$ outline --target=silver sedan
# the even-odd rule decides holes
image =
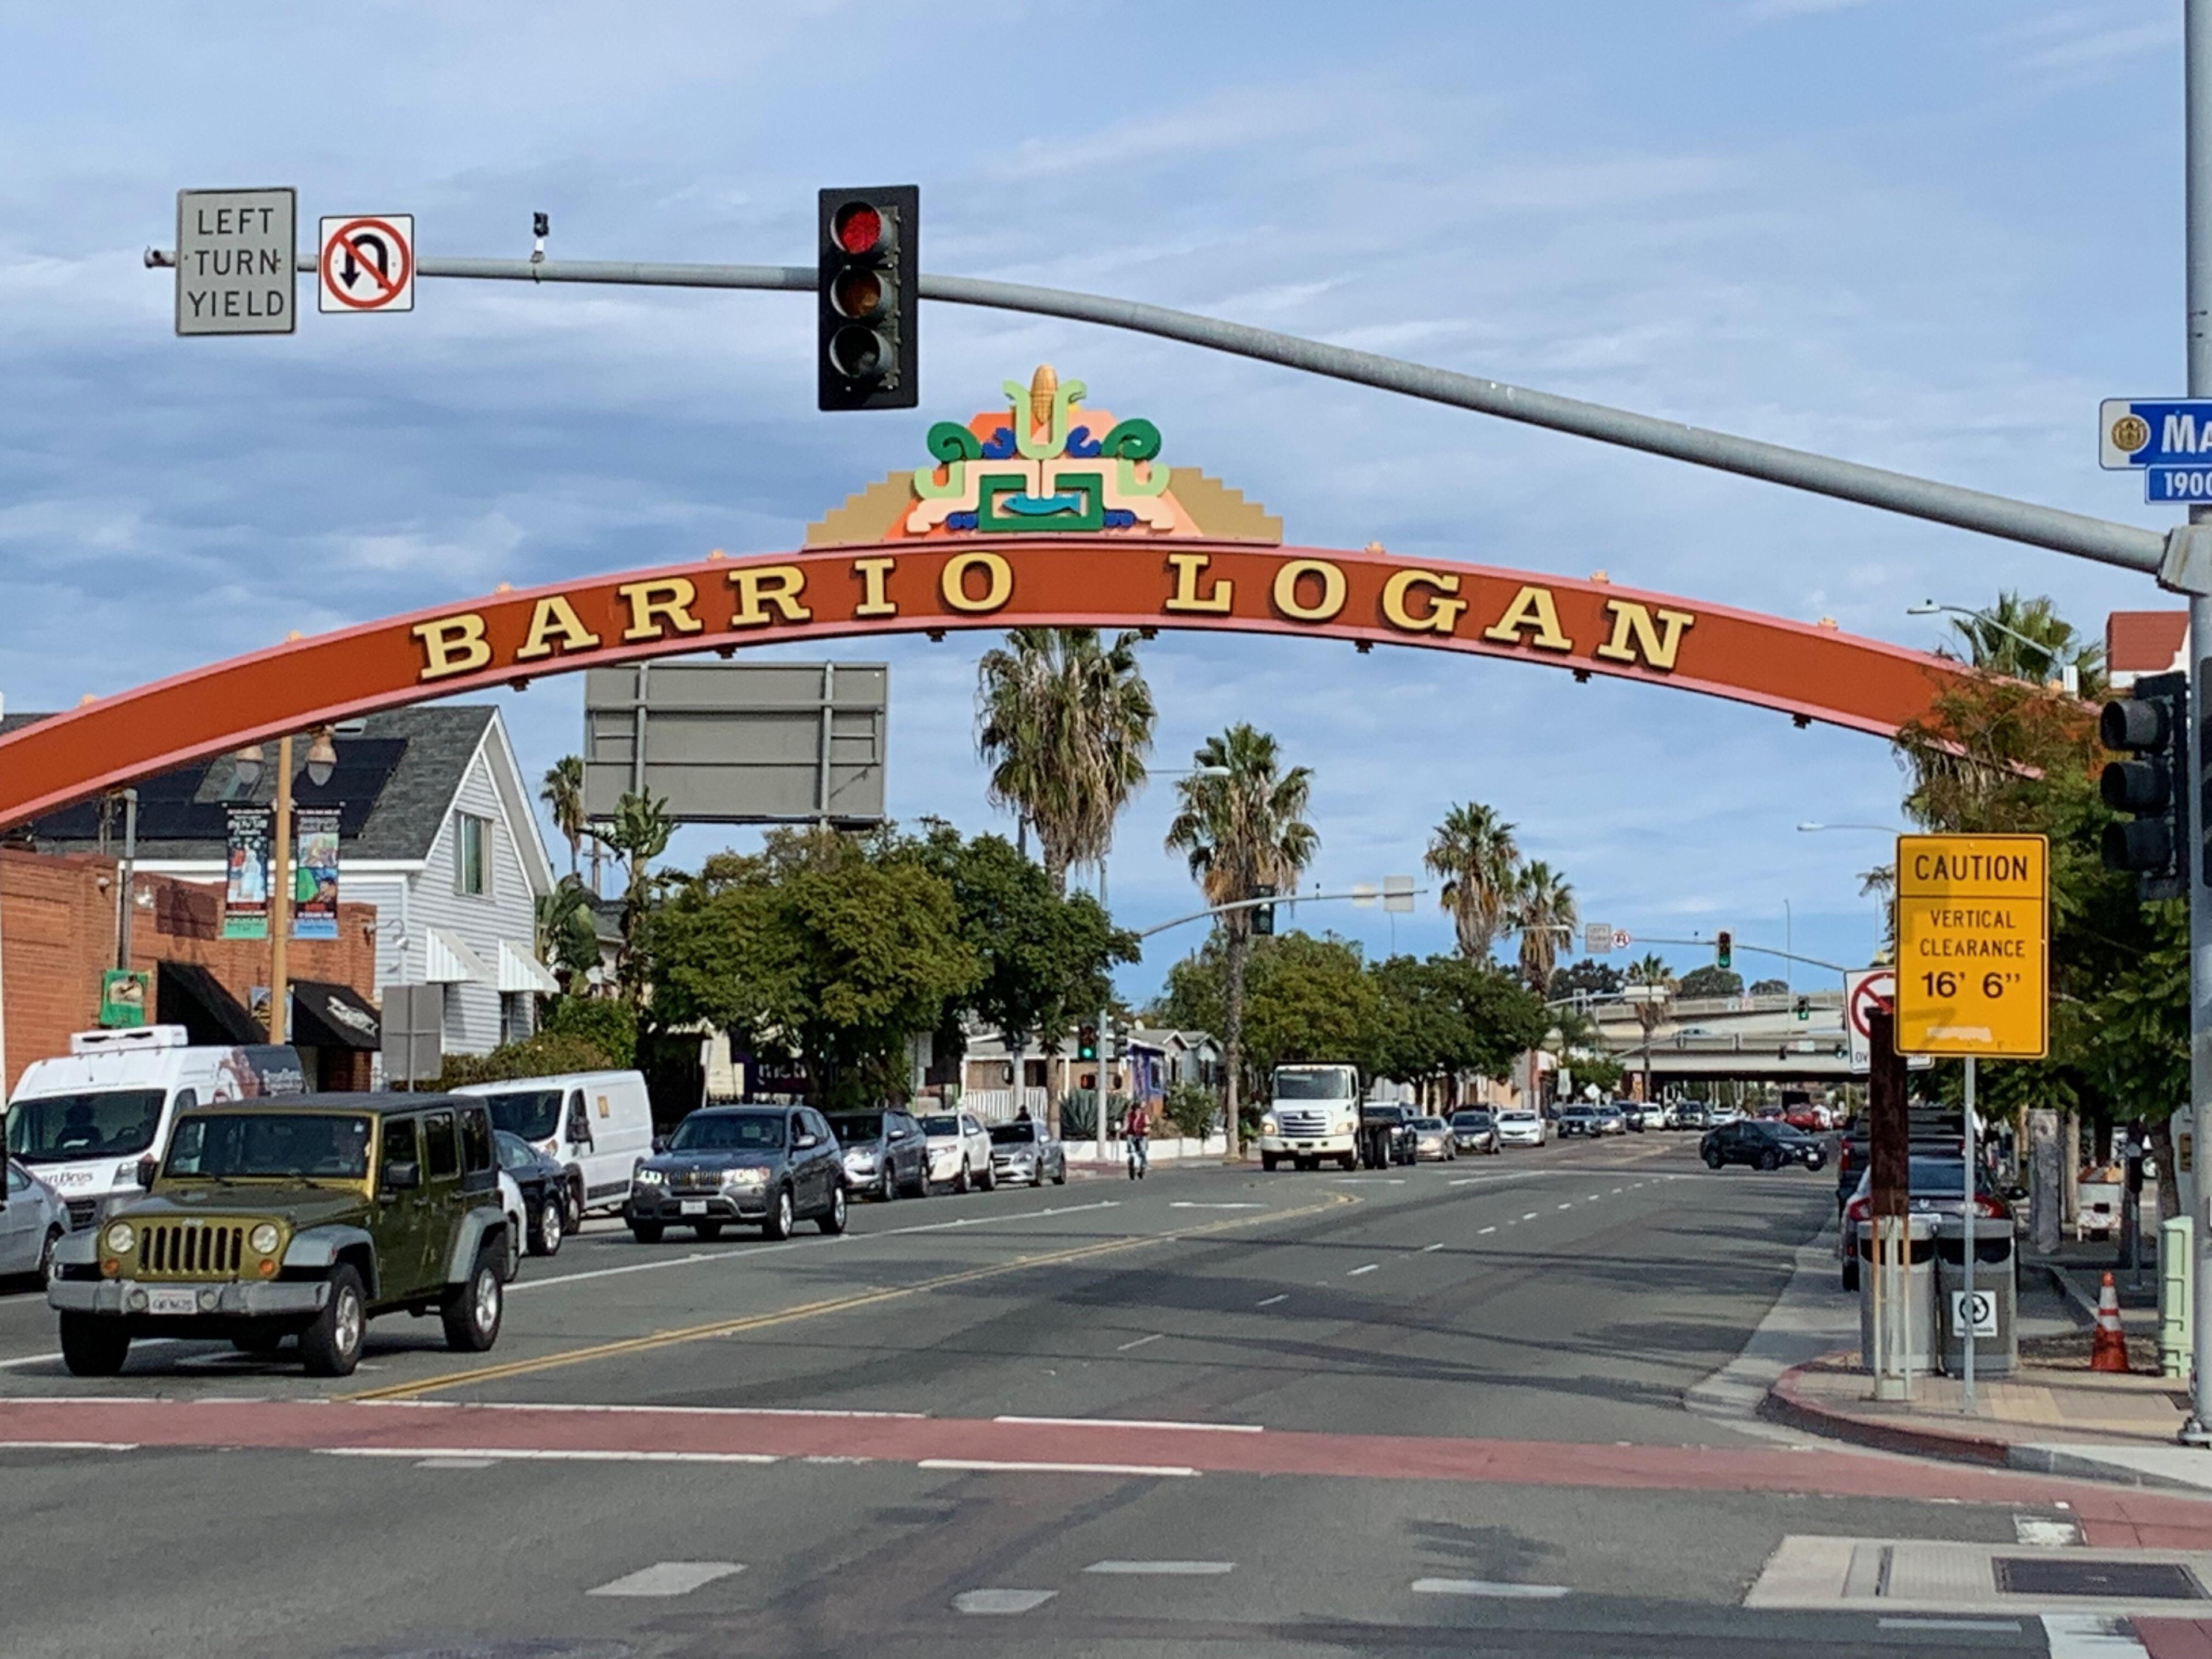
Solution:
[[[1013,1122],[994,1126],[990,1132],[993,1170],[997,1181],[1042,1186],[1048,1180],[1063,1185],[1067,1178],[1064,1144],[1050,1135],[1043,1123],[1024,1118]]]
[[[33,1274],[45,1278],[54,1247],[70,1229],[65,1203],[22,1165],[11,1160],[7,1164],[5,1206],[0,1209],[0,1276]]]

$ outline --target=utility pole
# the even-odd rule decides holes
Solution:
[[[291,916],[291,823],[293,802],[293,738],[289,733],[280,739],[277,749],[277,774],[273,806],[272,841],[269,911],[271,933],[269,1041],[279,1044],[289,1042],[287,951]]]
[[[2190,886],[2191,1098],[2196,1125],[2212,1122],[2212,885],[2209,885],[2201,810],[2208,776],[2203,740],[2212,708],[2212,686],[2208,684],[2208,653],[2212,652],[2212,596],[2192,592],[2189,605],[2189,796],[2199,809],[2191,814],[2190,843],[2180,849]],[[2212,394],[2212,0],[2185,0],[2185,42],[2187,392],[2192,397]],[[2212,1447],[2212,1181],[2198,1180],[2193,1224],[2194,1325],[2191,1410],[2178,1437],[2185,1444]],[[2189,510],[2192,526],[2212,523],[2212,509],[2195,506]]]

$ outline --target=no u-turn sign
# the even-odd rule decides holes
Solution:
[[[413,308],[415,267],[413,216],[396,214],[378,216],[326,216],[320,219],[318,261],[319,308],[322,313],[409,312]]]

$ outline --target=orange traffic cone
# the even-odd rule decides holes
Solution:
[[[2096,1318],[2096,1328],[2090,1359],[2090,1370],[2100,1372],[2128,1372],[2130,1369],[2124,1335],[2119,1315],[2116,1290],[2112,1274],[2109,1271],[2103,1274]]]

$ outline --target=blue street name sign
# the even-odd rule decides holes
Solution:
[[[2122,398],[2104,400],[2100,405],[2100,464],[2106,470],[2134,470],[2144,472],[2146,501],[2153,504],[2212,504],[2212,398]]]
[[[2158,465],[2145,469],[2146,501],[2152,504],[2212,504],[2212,463],[2192,467]]]

